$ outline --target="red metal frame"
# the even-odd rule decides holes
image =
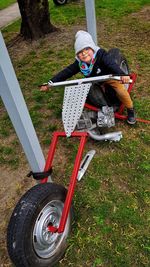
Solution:
[[[122,103],[121,105],[118,112],[115,112],[115,117],[119,119],[123,119],[127,117],[125,116],[122,117],[121,113],[122,114],[124,110],[124,106]],[[134,73],[133,72],[130,76],[130,77],[132,80],[132,82],[129,86],[128,91],[130,95],[130,93],[136,80],[137,75]],[[100,109],[96,107],[86,103],[85,106],[87,108],[93,111],[97,111]]]
[[[77,180],[77,177],[84,148],[88,134],[87,132],[73,132],[70,137],[78,137],[80,138],[80,142],[75,160],[74,165],[74,166],[71,177],[70,176],[70,181],[66,198],[63,209],[61,218],[60,223],[58,228],[51,226],[48,227],[49,231],[54,233],[56,232],[61,233],[64,231],[69,212],[71,205]],[[60,137],[66,137],[66,133],[64,132],[54,132],[53,135],[52,141],[49,150],[48,155],[45,166],[44,171],[48,171],[52,166],[52,164],[59,136]],[[115,113],[115,118],[122,119],[124,120],[128,117],[123,115],[122,114],[124,110],[124,106],[123,103],[120,107],[119,111]],[[132,89],[136,79],[137,75],[134,73],[130,75],[132,82],[129,86],[128,91],[130,93]],[[85,106],[87,108],[94,111],[98,111],[99,109],[93,106],[86,103]],[[150,121],[141,119],[136,119],[139,121],[147,123],[150,123]],[[45,183],[48,181],[48,177],[41,180],[41,183]]]
[[[97,111],[98,113],[99,110],[100,109],[87,103],[85,103],[84,107],[93,111]]]
[[[118,112],[115,112],[115,118],[123,120],[126,120],[127,118],[127,116],[123,115],[122,114],[124,110],[124,106],[123,103],[120,107]],[[130,93],[136,80],[137,76],[135,73],[132,73],[130,76],[130,77],[132,80],[132,82],[129,86],[128,91],[130,95]],[[140,118],[136,118],[137,121],[145,123],[150,123],[150,120],[145,120]]]
[[[122,103],[118,111],[116,112],[115,113],[115,118],[123,120],[126,120],[127,118],[127,116],[126,115],[122,115],[123,112],[125,107],[124,106]],[[130,95],[130,93],[136,80],[137,76],[135,73],[131,73],[133,74],[130,74],[130,78],[132,79],[132,83],[129,86],[128,91]],[[98,108],[87,103],[85,103],[85,108],[87,108],[93,111],[97,111],[98,113],[99,108]],[[150,122],[150,120],[145,120],[140,118],[136,118],[136,120],[140,122],[147,123],[149,124]]]
[[[64,230],[69,212],[71,205],[77,180],[78,170],[79,172],[80,163],[82,158],[83,150],[86,142],[87,136],[88,138],[88,133],[84,132],[73,132],[71,136],[72,137],[78,137],[80,138],[80,142],[76,156],[74,164],[74,166],[71,177],[70,176],[70,181],[66,198],[63,209],[59,227],[57,228],[53,226],[49,226],[48,228],[50,232],[55,232],[62,233]],[[44,171],[48,171],[52,166],[52,164],[56,147],[58,140],[59,137],[66,137],[66,136],[65,132],[54,132],[51,144],[49,150]],[[41,183],[46,183],[48,180],[48,178],[46,178],[42,180]]]

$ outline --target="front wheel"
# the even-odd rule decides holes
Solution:
[[[58,5],[62,5],[67,3],[67,0],[53,0],[54,4]]]
[[[60,220],[66,197],[67,191],[63,186],[57,184],[51,183],[47,183],[43,184],[39,184],[35,186],[25,193],[25,195],[21,198],[13,212],[8,226],[7,237],[7,242],[8,252],[12,261],[16,267],[43,267],[52,266],[61,259],[66,249],[67,242],[66,241],[67,237],[68,237],[71,225],[71,211],[69,214],[66,224],[64,232],[60,234],[58,233],[52,233],[48,230],[48,226],[59,227]]]

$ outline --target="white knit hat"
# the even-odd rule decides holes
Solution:
[[[83,49],[87,47],[88,47],[92,48],[94,52],[97,52],[99,48],[100,47],[96,46],[93,40],[91,35],[88,32],[81,30],[77,32],[75,36],[75,40],[74,47],[76,56],[77,54],[77,53],[81,51]]]

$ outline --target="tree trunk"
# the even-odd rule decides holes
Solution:
[[[50,21],[50,17],[48,0],[17,0],[18,2],[19,7],[22,19],[21,27],[20,32],[21,34],[25,39],[36,40],[42,37],[46,34],[50,33],[56,30],[56,27],[53,26]]]

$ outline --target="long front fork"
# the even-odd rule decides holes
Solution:
[[[70,209],[73,197],[76,184],[81,161],[83,153],[84,145],[85,147],[86,140],[88,136],[88,133],[84,132],[73,132],[71,136],[72,137],[76,137],[80,138],[80,142],[76,156],[73,169],[72,174],[70,178],[70,181],[66,198],[64,205],[60,222],[59,227],[50,226],[48,227],[50,232],[56,232],[61,233],[64,231],[66,223]],[[49,150],[44,171],[48,171],[52,166],[52,164],[55,152],[56,147],[58,140],[59,137],[66,137],[66,136],[65,132],[54,132],[51,144]],[[41,180],[41,183],[46,183],[48,180],[48,178],[45,178]]]

